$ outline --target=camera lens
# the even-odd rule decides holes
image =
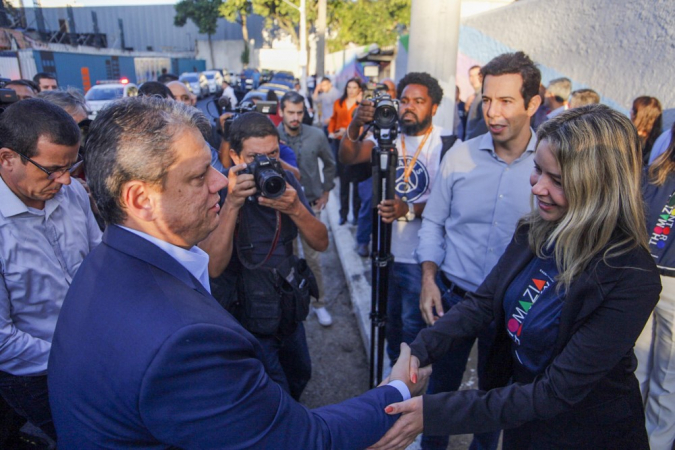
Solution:
[[[394,127],[398,119],[397,115],[397,111],[393,104],[386,104],[382,105],[379,105],[375,111],[374,120],[377,126],[381,128],[390,128]]]
[[[275,171],[270,169],[260,171],[258,178],[257,183],[263,196],[270,198],[276,198],[282,196],[286,189],[285,179]]]

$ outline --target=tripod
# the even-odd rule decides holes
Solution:
[[[382,379],[388,291],[389,273],[394,258],[391,252],[392,225],[383,222],[377,211],[377,205],[383,200],[393,199],[398,158],[396,147],[394,143],[396,136],[396,129],[381,129],[375,128],[375,134],[379,144],[373,148],[371,157],[373,185],[372,210],[373,232],[372,272],[371,323],[370,360],[370,387],[376,387]]]

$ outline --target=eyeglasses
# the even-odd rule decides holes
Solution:
[[[16,153],[22,158],[29,162],[45,173],[46,173],[49,180],[54,180],[62,176],[67,172],[72,174],[83,162],[82,158],[78,153],[78,157],[75,163],[74,163],[69,167],[61,168],[51,171],[47,169],[41,165],[37,163],[30,158],[14,150],[11,150]]]

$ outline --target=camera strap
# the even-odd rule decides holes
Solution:
[[[236,246],[238,256],[240,261],[244,267],[250,270],[254,270],[261,267],[269,260],[276,249],[281,232],[281,213],[276,210],[276,223],[275,232],[271,246],[265,258],[259,263],[255,264],[246,260],[243,249],[241,247],[241,239],[239,239],[239,230],[242,222],[241,219],[242,213],[244,208],[241,208],[238,215],[238,225],[235,231],[234,239]],[[248,230],[246,233],[248,238]],[[248,239],[249,243],[250,245],[250,239]]]

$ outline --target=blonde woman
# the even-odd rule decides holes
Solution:
[[[647,230],[649,234],[649,248],[660,272],[663,287],[659,301],[636,345],[636,353],[639,364],[636,372],[645,401],[646,423],[650,444],[652,450],[672,449],[675,438],[675,244],[675,233],[673,229],[675,222],[675,139],[671,138],[666,150],[651,165],[646,174],[643,192],[647,210]]]
[[[640,391],[634,373],[636,361],[632,348],[657,301],[661,287],[658,273],[649,252],[640,187],[640,145],[636,131],[627,117],[603,105],[591,105],[566,112],[542,125],[537,134],[538,141],[531,178],[534,211],[522,220],[508,249],[480,288],[446,313],[433,327],[423,330],[412,344],[411,377],[418,366],[427,365],[451,348],[455,339],[474,336],[494,319],[499,329],[487,367],[489,391],[469,390],[430,395],[386,407],[389,414],[404,413],[397,423],[373,449],[400,448],[424,429],[425,434],[458,434],[504,430],[503,449],[648,449]]]

